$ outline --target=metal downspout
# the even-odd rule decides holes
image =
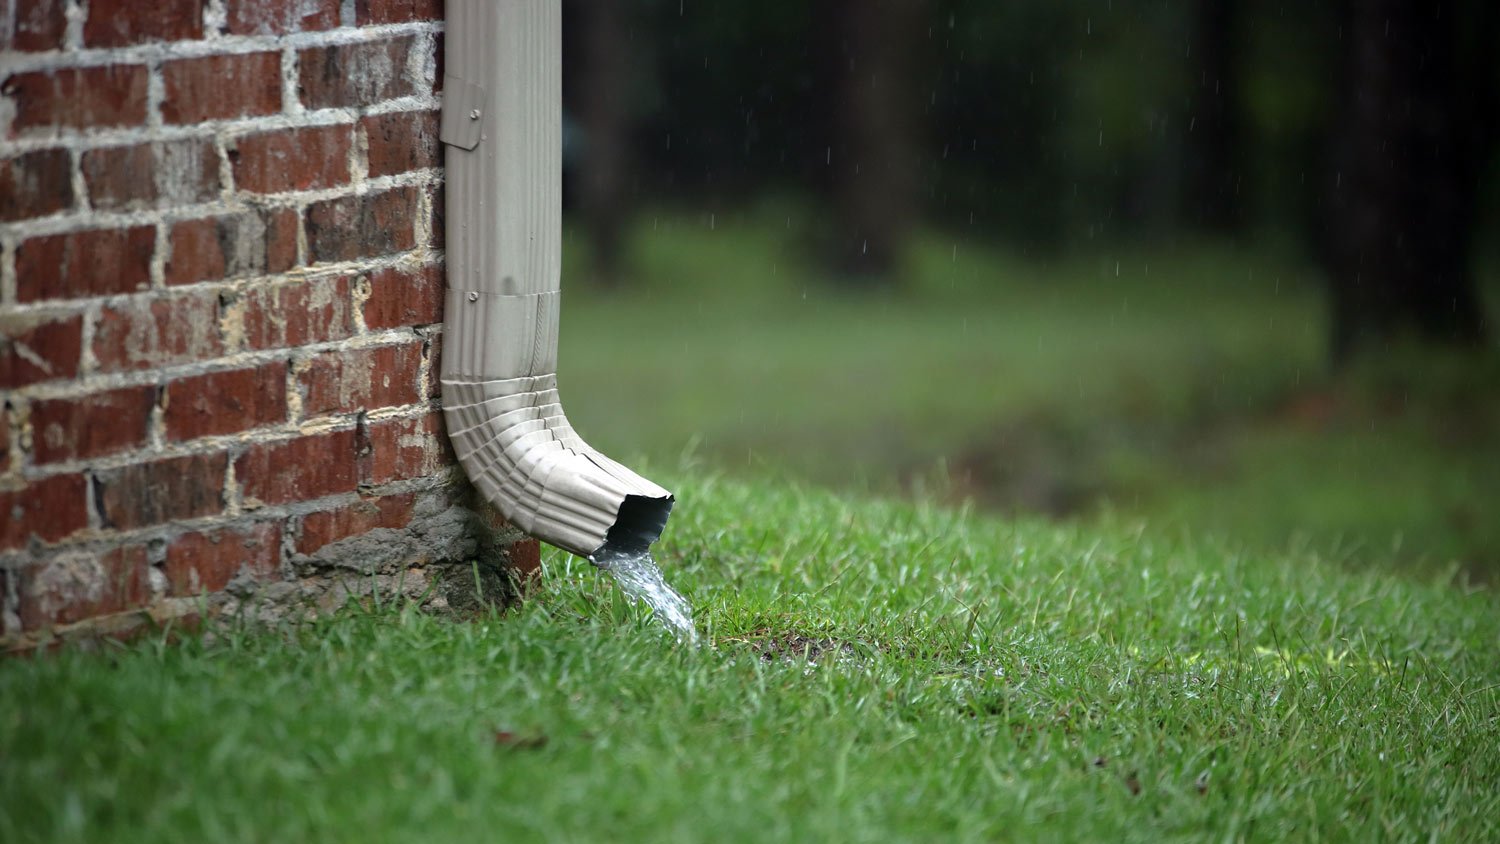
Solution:
[[[548,543],[601,564],[618,555],[643,551],[661,535],[674,500],[668,491],[591,448],[572,430],[558,398],[556,373],[560,287],[561,179],[561,34],[559,0],[447,0],[444,91],[440,138],[445,145],[447,289],[441,375],[442,400],[450,440],[470,480],[513,525]]]

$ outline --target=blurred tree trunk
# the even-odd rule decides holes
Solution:
[[[1239,59],[1242,13],[1240,0],[1197,0],[1193,13],[1189,61],[1194,76],[1192,106],[1188,122],[1184,202],[1188,224],[1215,234],[1233,234],[1241,228],[1244,218],[1240,189],[1243,174],[1241,102]]]
[[[916,140],[917,124],[922,118],[912,78],[915,61],[927,32],[923,0],[820,0],[818,24],[827,68],[833,136],[828,152],[836,229],[832,263],[840,277],[866,284],[889,284],[917,212],[919,166]]]
[[[571,7],[580,15],[578,38],[582,53],[578,65],[580,72],[576,90],[583,141],[578,177],[578,198],[592,257],[595,281],[607,286],[618,286],[622,279],[624,239],[630,213],[628,182],[631,164],[630,137],[631,51],[629,39],[629,4],[618,0],[576,0]]]
[[[1493,2],[1477,3],[1478,15],[1461,16],[1461,0],[1346,0],[1343,12],[1344,61],[1340,115],[1333,132],[1328,258],[1332,300],[1331,350],[1336,363],[1387,350],[1393,340],[1409,339],[1432,344],[1479,346],[1486,329],[1470,266],[1481,174],[1493,144],[1495,75],[1489,39],[1467,51],[1461,35],[1479,23],[1486,36],[1495,34]]]

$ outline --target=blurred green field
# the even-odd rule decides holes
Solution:
[[[917,239],[897,290],[858,295],[821,277],[802,234],[818,224],[794,203],[766,202],[744,211],[717,214],[647,213],[636,220],[626,281],[617,291],[590,286],[584,237],[570,226],[565,244],[562,387],[573,422],[595,444],[622,457],[674,465],[685,455],[742,476],[804,479],[834,487],[896,496],[918,490],[955,502],[972,499],[987,509],[1087,520],[1106,512],[1164,531],[1208,531],[1264,549],[1304,546],[1353,563],[1457,570],[1482,579],[1500,563],[1500,356],[1457,362],[1404,355],[1400,366],[1330,377],[1324,355],[1324,316],[1315,268],[1278,250],[1196,245],[1037,258],[932,231]]]

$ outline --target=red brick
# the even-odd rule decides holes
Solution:
[[[249,349],[293,347],[348,338],[356,333],[349,279],[344,277],[329,279],[318,279],[255,289],[247,293],[231,307],[242,322],[245,342]]]
[[[131,387],[75,398],[34,401],[31,408],[31,422],[33,430],[33,460],[37,465],[96,457],[136,448],[145,444],[156,391],[154,387]]]
[[[0,533],[0,550],[11,550],[24,546],[28,537],[34,535],[46,542],[56,542],[87,527],[87,480],[81,474],[66,474],[33,481],[18,490],[0,492]]]
[[[240,137],[229,152],[236,186],[239,190],[261,194],[332,187],[348,183],[350,175],[348,160],[352,137],[352,125],[344,124],[278,130]]]
[[[228,461],[226,453],[193,455],[134,464],[120,468],[95,473],[96,497],[103,526],[127,530],[179,520],[216,515],[224,511],[223,489]]]
[[[83,30],[84,44],[88,47],[118,47],[144,43],[201,39],[203,35],[203,10],[206,0],[153,0],[148,8],[144,8],[139,0],[90,0]]]
[[[105,307],[95,330],[93,350],[101,371],[108,372],[149,368],[217,357],[224,351],[218,324],[218,298],[213,294],[188,293],[179,295]]]
[[[145,546],[133,545],[102,552],[81,549],[66,551],[17,571],[20,621],[23,631],[31,631],[74,622],[146,606],[151,600],[149,565]]]
[[[266,227],[266,271],[271,272],[283,272],[292,268],[298,264],[298,241],[301,219],[301,214],[294,208],[278,208],[262,211]]]
[[[113,64],[100,67],[28,72],[11,76],[0,87],[0,92],[13,101],[15,115],[11,125],[12,134],[30,129],[135,126],[145,123],[147,99],[147,69],[142,65]]]
[[[163,205],[181,205],[201,203],[215,198],[220,190],[218,153],[208,140],[187,139],[183,140],[89,150],[82,156],[82,170],[93,208],[104,211],[135,210]]]
[[[313,203],[308,206],[305,216],[310,263],[347,261],[408,250],[416,245],[414,228],[419,210],[419,193],[416,187],[401,187],[378,193],[342,197]]]
[[[370,294],[362,309],[367,328],[375,330],[399,327],[434,324],[442,321],[445,286],[443,264],[429,264],[413,270],[392,267],[375,271],[369,275]]]
[[[444,188],[440,185],[429,191],[431,214],[430,226],[431,230],[431,247],[441,250],[445,247],[445,213],[446,209]]]
[[[227,30],[232,35],[275,35],[307,31],[321,31],[338,27],[340,22],[340,0],[226,0]]]
[[[433,412],[414,419],[389,419],[370,423],[368,431],[368,453],[361,456],[360,483],[378,485],[398,480],[430,477],[456,462],[448,441],[441,412]]]
[[[150,282],[150,267],[155,245],[155,228],[149,225],[123,229],[99,229],[31,238],[20,243],[16,256],[17,295],[20,302],[33,302],[51,299],[71,299],[127,293],[146,288]]]
[[[201,281],[285,271],[295,263],[295,231],[286,231],[288,225],[296,225],[295,213],[286,208],[273,211],[232,214],[173,223],[168,235],[170,256],[165,265],[165,279],[168,285],[188,284]]]
[[[441,20],[443,16],[442,0],[356,0],[356,25],[360,26],[403,23],[417,21]]]
[[[299,554],[312,554],[327,545],[349,537],[361,535],[380,528],[395,529],[404,527],[410,523],[415,505],[415,494],[409,493],[362,500],[354,504],[327,511],[312,513],[303,518],[296,545]]]
[[[276,52],[253,53],[210,56],[166,62],[163,66],[164,98],[160,109],[166,124],[195,124],[200,122],[279,113],[282,109],[280,55]]]
[[[170,257],[165,264],[165,278],[167,283],[173,285],[224,278],[228,271],[229,256],[235,254],[237,246],[237,218],[230,216],[181,221],[172,224],[168,237]]]
[[[303,410],[306,417],[355,411],[363,409],[410,405],[420,401],[418,385],[421,360],[422,343],[413,343],[362,349],[341,349],[318,355],[298,378],[305,395]]]
[[[368,174],[371,178],[441,166],[441,153],[438,139],[439,129],[438,112],[434,110],[413,112],[396,112],[364,117],[362,123],[368,142]]]
[[[14,14],[12,27],[7,31],[0,27],[0,31],[9,36],[7,40],[0,40],[0,51],[35,52],[62,49],[66,27],[66,0],[21,0],[14,4],[7,4]]]
[[[230,581],[243,572],[257,579],[265,579],[277,571],[280,564],[281,528],[279,523],[265,522],[242,528],[226,528],[214,531],[186,533],[172,540],[168,546],[163,570],[168,582],[168,595],[189,596],[223,590]]]
[[[8,473],[11,465],[10,428],[11,421],[8,409],[5,405],[0,404],[0,475]]]
[[[431,399],[440,397],[442,388],[441,379],[442,345],[443,335],[436,335],[429,338],[429,346],[427,354],[429,359],[428,370],[428,381],[426,393],[426,398]]]
[[[74,201],[71,179],[69,153],[64,149],[45,149],[22,154],[13,158],[0,159],[0,197],[7,197],[0,205],[0,222],[9,222],[40,217],[71,208]]]
[[[82,349],[82,316],[76,316],[48,319],[0,313],[0,389],[13,389],[48,380],[73,378],[77,375]]]
[[[284,422],[287,415],[286,390],[286,363],[277,361],[257,367],[212,373],[176,380],[167,385],[163,403],[167,438],[172,441],[183,441],[205,436],[229,434]]]
[[[538,574],[541,567],[539,542],[533,538],[526,538],[513,543],[507,550],[507,567],[516,575],[518,580],[524,581]]]
[[[356,483],[355,431],[347,431],[301,437],[286,442],[254,444],[234,462],[235,475],[245,501],[275,504],[314,499],[355,490]]]
[[[299,93],[303,105],[309,109],[358,107],[416,94],[416,86],[407,75],[407,67],[415,39],[409,36],[387,40],[328,46],[305,49],[299,52]]]

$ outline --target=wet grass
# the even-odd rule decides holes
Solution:
[[[1396,560],[1427,574],[1457,566],[1479,580],[1500,572],[1500,521],[1485,516],[1500,506],[1500,352],[1461,360],[1405,354],[1391,367],[1330,375],[1324,353],[1325,318],[1316,270],[1276,249],[1203,245],[1157,246],[1029,258],[973,239],[930,233],[918,238],[896,290],[857,297],[821,276],[797,234],[812,227],[795,204],[769,205],[738,212],[644,215],[633,238],[633,279],[618,293],[579,284],[587,263],[578,237],[570,238],[561,354],[563,396],[582,435],[618,457],[673,462],[686,452],[739,477],[796,477],[846,490],[900,495],[920,489],[955,504],[971,499],[990,512],[1040,514],[1089,522],[1105,512],[1165,532],[1212,533],[1271,552],[1308,547],[1355,566]]]
[[[467,622],[438,621],[405,607],[351,608],[332,619],[270,631],[237,628],[167,646],[156,636],[132,644],[0,662],[0,841],[28,841],[840,840],[1400,840],[1495,841],[1500,835],[1500,662],[1500,603],[1493,593],[1387,573],[1354,573],[1310,555],[1263,555],[1220,542],[1158,536],[1114,521],[1083,527],[989,517],[932,504],[862,500],[793,484],[745,484],[691,468],[666,475],[683,499],[657,557],[694,606],[707,647],[683,648],[586,565],[552,553],[525,607]]]

